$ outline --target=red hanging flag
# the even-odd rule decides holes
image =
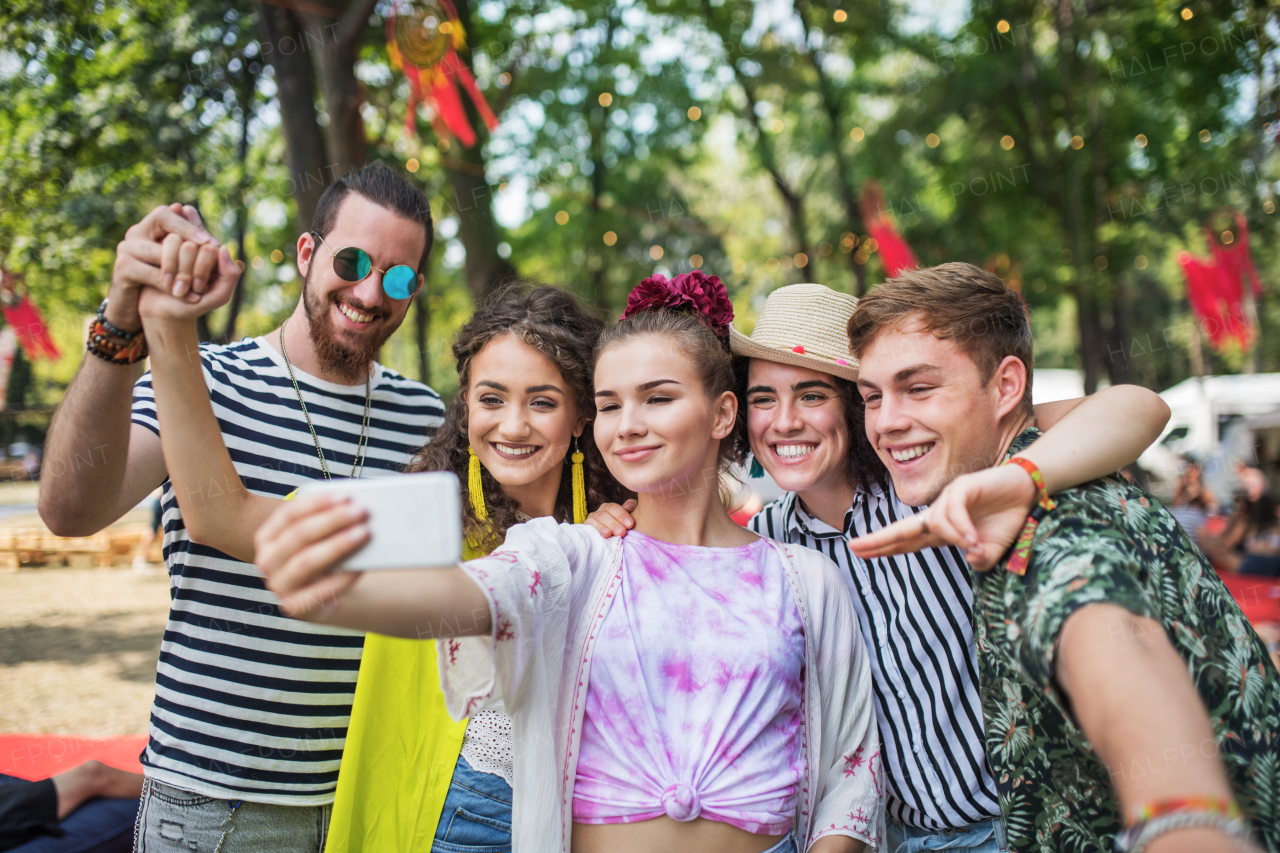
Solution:
[[[432,125],[441,138],[453,137],[466,147],[474,146],[477,136],[467,118],[458,85],[465,88],[482,120],[492,131],[498,122],[471,73],[456,51],[465,46],[465,32],[451,0],[414,0],[398,4],[387,18],[387,43],[391,66],[404,71],[410,87],[405,120],[406,131],[411,135],[416,133],[417,105],[425,103],[433,108]]]
[[[1244,346],[1248,338],[1248,331],[1241,317],[1234,316],[1222,294],[1224,281],[1223,270],[1214,259],[1202,259],[1193,257],[1189,252],[1183,251],[1176,256],[1187,283],[1187,295],[1194,315],[1201,321],[1201,325],[1214,347],[1220,350],[1232,342]]]
[[[43,358],[56,361],[62,357],[54,342],[47,326],[27,294],[18,296],[14,288],[20,277],[4,269],[0,269],[0,302],[6,322],[12,327],[21,345],[31,359],[35,360]]]
[[[876,181],[868,181],[863,188],[861,202],[863,218],[870,235],[876,242],[886,276],[892,278],[905,269],[919,268],[919,262],[909,246],[899,234],[894,224],[891,211],[885,211],[883,203],[883,195]]]
[[[1229,248],[1220,243],[1210,229],[1206,226],[1206,233],[1213,257],[1225,274],[1224,286],[1228,289],[1227,295],[1238,303],[1242,298],[1242,277],[1248,276],[1254,297],[1260,295],[1261,289],[1259,278],[1251,257],[1247,222],[1243,214],[1237,212],[1235,216],[1236,232]]]
[[[1220,242],[1210,227],[1206,225],[1206,239],[1210,249],[1210,259],[1195,258],[1187,251],[1180,252],[1177,258],[1186,279],[1188,299],[1194,315],[1201,320],[1201,325],[1214,347],[1220,350],[1233,344],[1245,350],[1252,347],[1257,333],[1252,321],[1245,313],[1243,279],[1247,276],[1253,296],[1261,293],[1260,281],[1251,256],[1247,223],[1243,214],[1236,212],[1235,217],[1235,235],[1226,235],[1231,242],[1226,245]]]

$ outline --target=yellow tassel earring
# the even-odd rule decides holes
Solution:
[[[485,503],[481,475],[481,464],[473,449],[469,447],[468,490],[471,505],[477,518],[482,521],[488,518]]]
[[[577,437],[574,436],[574,450],[571,456],[572,497],[573,501],[573,523],[580,524],[585,522],[588,514],[585,487],[584,472],[583,468],[584,454],[579,450]]]

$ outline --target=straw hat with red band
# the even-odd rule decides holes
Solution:
[[[849,351],[848,323],[857,305],[856,298],[819,284],[803,283],[778,288],[769,295],[750,337],[730,328],[730,344],[732,352],[737,355],[809,368],[853,381],[857,380],[858,364]]]

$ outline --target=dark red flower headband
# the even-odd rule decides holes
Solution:
[[[620,321],[646,310],[689,310],[700,321],[720,337],[727,337],[733,317],[733,308],[720,277],[706,274],[698,269],[675,276],[671,281],[659,274],[645,279],[630,292]]]

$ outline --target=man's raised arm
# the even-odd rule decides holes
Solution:
[[[113,523],[165,480],[165,469],[159,436],[147,429],[131,423],[132,386],[141,373],[141,366],[113,363],[87,352],[55,416],[45,443],[39,502],[40,515],[53,533],[64,536],[90,535]],[[104,315],[107,322],[126,333],[141,330],[138,303],[140,289],[149,286],[178,294],[204,292],[217,261],[219,243],[199,226],[193,212],[178,205],[157,208],[127,232],[119,247]],[[160,269],[165,256],[178,251],[184,239],[200,245],[195,259],[182,265],[192,273],[165,276]],[[178,268],[175,257],[166,267]]]

